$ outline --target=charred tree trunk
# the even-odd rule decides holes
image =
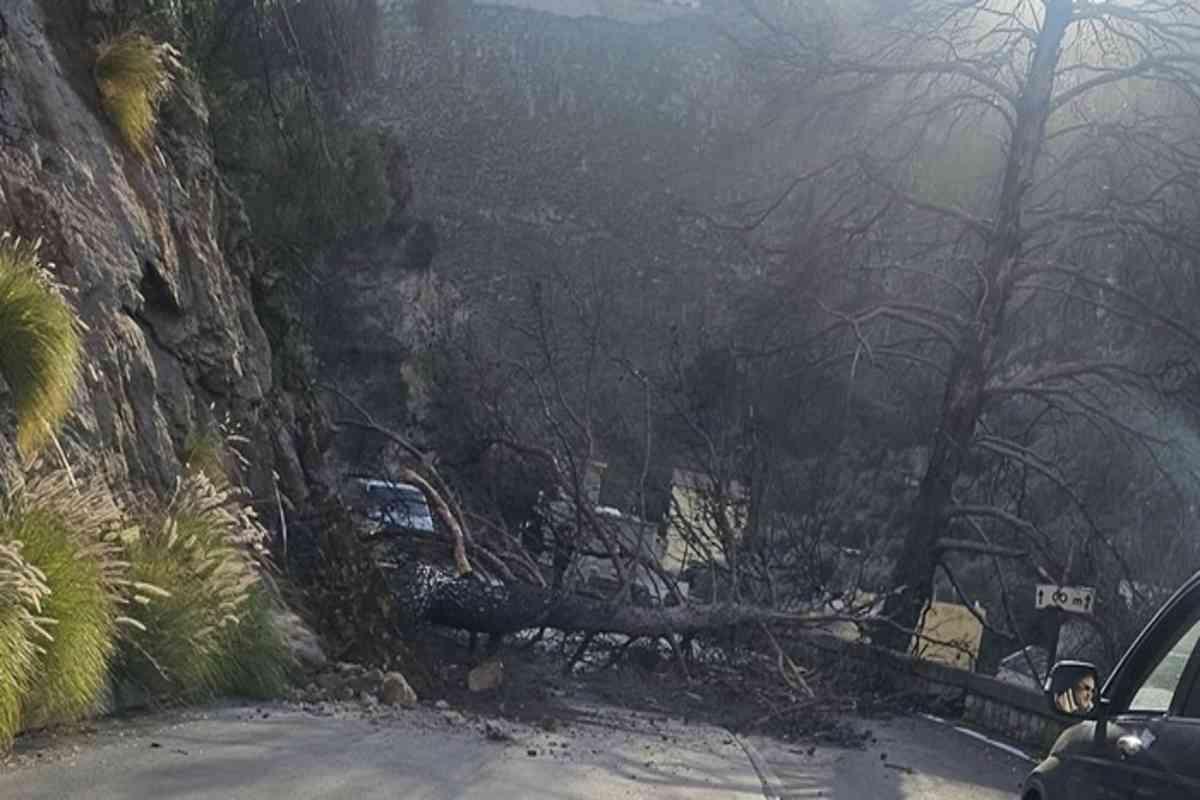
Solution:
[[[892,585],[900,589],[885,604],[885,615],[895,624],[881,630],[876,640],[894,650],[908,650],[910,637],[931,598],[934,576],[941,555],[936,542],[948,534],[947,508],[951,505],[954,485],[961,473],[986,400],[987,381],[996,358],[997,342],[1002,331],[1014,273],[1022,255],[1023,240],[1021,214],[1023,196],[1033,180],[1035,166],[1043,144],[1062,43],[1072,19],[1072,0],[1046,0],[1044,20],[1018,103],[1015,129],[1011,138],[995,218],[983,252],[975,315],[970,329],[953,358],[945,388],[940,420],[900,556],[892,572]]]
[[[805,623],[805,618],[744,604],[681,605],[668,607],[644,607],[611,603],[522,583],[490,582],[474,574],[460,577],[447,570],[421,563],[405,569],[388,572],[388,583],[406,618],[412,623],[421,622],[479,633],[501,635],[543,627],[588,634],[614,633],[635,637],[657,637],[678,634],[684,635],[767,622]]]

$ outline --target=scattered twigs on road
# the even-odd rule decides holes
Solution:
[[[765,624],[760,624],[760,628],[776,655],[779,672],[784,681],[792,688],[803,691],[810,698],[814,698],[815,694],[805,679],[803,673],[790,657],[783,651],[774,635]]]

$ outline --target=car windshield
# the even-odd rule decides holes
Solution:
[[[420,490],[407,484],[392,484],[379,481],[371,481],[363,483],[367,499],[367,518],[385,525],[427,531],[433,531],[433,522],[426,500]]]

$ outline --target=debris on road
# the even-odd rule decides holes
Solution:
[[[380,694],[381,701],[387,705],[399,705],[406,708],[415,707],[418,701],[418,697],[403,675],[393,671],[386,674],[383,678]]]
[[[493,720],[489,720],[484,723],[484,737],[490,741],[504,742],[512,741],[513,737],[501,723]]]
[[[504,662],[499,659],[491,659],[468,672],[468,687],[470,691],[476,693],[488,691],[498,688],[503,682],[504,676]]]

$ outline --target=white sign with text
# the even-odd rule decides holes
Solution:
[[[1039,609],[1058,608],[1072,613],[1087,614],[1093,613],[1094,587],[1080,587],[1058,586],[1047,584],[1039,584],[1036,589],[1035,607]]]

